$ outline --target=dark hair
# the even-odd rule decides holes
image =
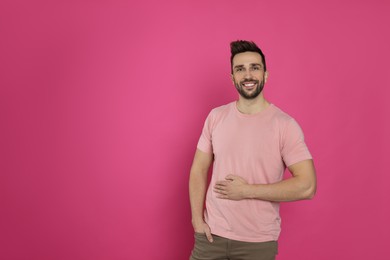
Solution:
[[[260,54],[262,59],[262,62],[264,66],[264,71],[266,71],[266,66],[265,57],[262,51],[261,50],[253,41],[238,40],[230,43],[231,51],[231,70],[233,74],[233,59],[235,55],[240,53],[247,52],[255,52]]]

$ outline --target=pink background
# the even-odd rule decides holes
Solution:
[[[283,220],[279,260],[308,259],[312,260],[347,259],[389,259],[388,235],[390,231],[389,186],[390,176],[387,165],[390,145],[389,102],[390,1],[371,0],[363,1],[136,1],[26,1],[2,0],[0,4],[0,152],[0,259],[187,259],[193,246],[193,237],[188,195],[188,175],[196,145],[204,120],[210,109],[236,99],[237,94],[230,81],[229,42],[238,39],[255,40],[265,52],[270,76],[265,88],[266,97],[298,120],[304,131],[308,145],[314,157],[318,173],[318,193],[314,200],[282,204]]]

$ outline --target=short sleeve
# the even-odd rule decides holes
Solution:
[[[213,150],[212,145],[212,114],[211,111],[205,121],[201,135],[198,142],[197,147],[198,149],[206,153],[212,153]]]
[[[294,164],[307,159],[313,159],[305,143],[304,139],[304,135],[301,128],[295,120],[291,119],[287,124],[282,137],[282,147],[281,151],[282,157],[284,162],[287,167]]]

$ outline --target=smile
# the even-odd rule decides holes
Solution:
[[[250,88],[249,89],[254,87],[256,86],[258,82],[256,81],[245,81],[247,82],[242,82],[241,85],[242,86],[246,88]]]

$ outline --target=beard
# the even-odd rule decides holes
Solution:
[[[245,79],[240,82],[239,83],[234,80],[234,84],[237,90],[242,97],[249,100],[254,99],[261,93],[264,87],[264,80],[259,81],[257,80],[249,79]],[[256,87],[256,88],[252,93],[248,92],[244,89],[243,84],[246,82],[254,82]]]

